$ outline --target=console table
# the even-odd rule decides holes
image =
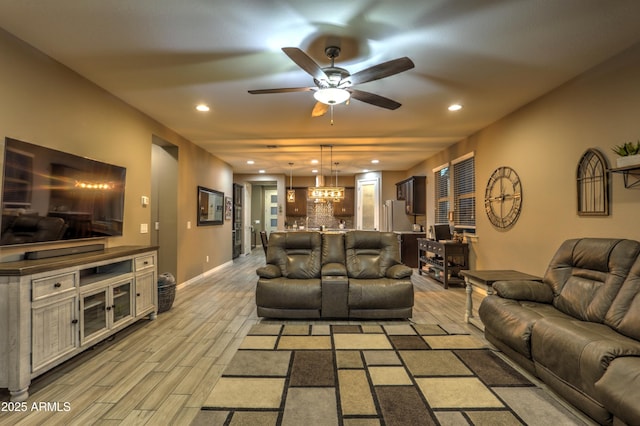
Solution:
[[[0,263],[0,331],[0,386],[9,390],[13,402],[25,401],[28,397],[28,389],[32,379],[110,336],[144,316],[155,319],[158,304],[157,287],[157,247],[121,246],[78,254],[39,259]]]
[[[461,270],[465,270],[469,268],[468,247],[468,243],[460,243],[453,241],[436,241],[423,238],[418,238],[418,271],[420,275],[425,272],[431,277],[443,283],[445,289],[447,289],[450,282],[462,283],[463,281],[458,275]]]
[[[534,281],[542,281],[542,278],[513,270],[467,270],[459,272],[464,278],[466,286],[466,309],[464,318],[466,323],[472,323],[482,330],[484,327],[480,321],[474,322],[475,318],[473,314],[473,304],[472,295],[474,286],[479,288],[485,291],[487,295],[493,294],[493,290],[492,286],[494,282],[501,281],[521,280]]]

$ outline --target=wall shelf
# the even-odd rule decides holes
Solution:
[[[635,187],[640,186],[640,165],[632,165],[628,166],[610,169],[609,171],[613,173],[620,173],[623,175],[624,183],[625,188],[631,188]]]

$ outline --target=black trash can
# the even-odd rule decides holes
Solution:
[[[176,281],[173,275],[167,272],[159,275],[158,280],[158,314],[169,310],[172,306],[175,299],[176,285]]]

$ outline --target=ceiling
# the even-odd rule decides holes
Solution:
[[[368,170],[405,170],[511,112],[601,62],[640,41],[640,2],[636,0],[467,0],[339,0],[310,1],[306,0],[107,0],[95,1],[59,0],[47,2],[28,0],[0,0],[0,26],[230,164],[236,173],[289,173],[292,161],[294,175],[311,175],[310,159],[320,159],[320,145],[332,145],[332,160],[343,175]],[[337,43],[343,50],[335,65],[348,69],[351,74],[381,62],[404,56],[411,58],[416,68],[379,80],[362,84],[358,88],[396,100],[403,105],[397,110],[388,110],[355,100],[335,107],[333,126],[328,115],[311,118],[315,102],[311,92],[251,95],[249,89],[313,86],[312,78],[283,54],[282,47],[300,47],[322,66],[330,65],[323,48]],[[331,164],[328,151],[324,149],[323,164],[326,175]],[[212,110],[202,114],[194,109],[198,103],[208,104]],[[463,109],[453,113],[446,109],[451,103],[462,103]]]

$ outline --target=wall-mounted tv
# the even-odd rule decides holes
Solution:
[[[5,138],[2,190],[2,211],[0,245],[9,245],[115,236],[121,236],[123,229],[126,168],[101,162],[9,138]]]

